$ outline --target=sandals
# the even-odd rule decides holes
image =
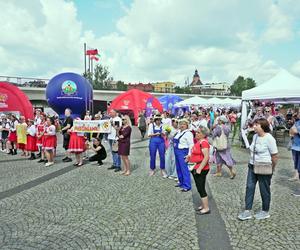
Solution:
[[[200,212],[202,211],[197,212],[198,215],[203,215],[210,214],[212,212],[209,210],[205,212]]]
[[[199,207],[195,209],[196,212],[200,212],[203,208],[202,206]]]
[[[213,176],[216,177],[222,177],[222,173],[220,172],[215,173]]]
[[[236,173],[234,172],[232,172],[231,176],[230,174],[230,179],[234,179],[236,177]]]

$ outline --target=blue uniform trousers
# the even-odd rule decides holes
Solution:
[[[184,157],[188,155],[188,149],[179,149],[175,147],[174,150],[175,153],[176,167],[180,187],[189,190],[191,189],[191,178],[187,162],[185,162],[185,158]]]
[[[150,139],[149,147],[150,155],[150,167],[153,171],[155,169],[156,159],[156,154],[157,150],[158,150],[160,158],[160,167],[161,169],[165,169],[165,146],[163,138],[159,137],[155,138],[155,137]]]

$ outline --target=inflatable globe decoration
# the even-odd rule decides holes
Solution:
[[[64,118],[64,112],[66,108],[70,108],[72,111],[72,115],[74,118],[83,116],[87,110],[91,110],[93,102],[93,90],[92,86],[88,80],[79,74],[73,73],[62,73],[57,75],[50,80],[46,88],[46,99],[49,105],[53,110],[59,114],[60,118]]]

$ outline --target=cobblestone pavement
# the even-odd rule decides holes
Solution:
[[[228,234],[233,249],[300,249],[299,221],[300,207],[300,200],[290,195],[298,185],[287,181],[293,170],[290,152],[280,147],[280,159],[272,184],[271,218],[261,222],[254,220],[243,222],[237,221],[237,215],[243,209],[248,155],[247,151],[233,146],[233,154],[238,163],[236,167],[237,173],[236,179],[230,180],[228,175],[218,178],[209,175],[208,180],[211,193],[210,199],[214,199],[219,213],[212,211],[211,215],[196,220],[193,205],[192,193],[181,193],[174,187],[175,181],[162,179],[158,173],[153,177],[148,177],[149,156],[147,148],[148,141],[139,142],[136,130],[135,130],[131,158],[133,169],[132,176],[125,177],[106,169],[111,165],[110,157],[102,167],[92,164],[87,164],[81,168],[72,168],[70,163],[61,163],[62,151],[58,152],[60,156],[53,167],[47,168],[34,161],[29,161],[19,156],[13,157],[0,153],[0,244],[0,249],[135,249],[199,249],[198,240],[204,242],[206,237],[214,238],[214,235]],[[197,227],[206,227],[208,223],[214,223],[208,217],[218,216],[225,224],[224,228],[207,227],[208,232],[203,237]],[[261,205],[258,189],[254,203],[254,210],[259,210]],[[38,179],[36,184],[29,188],[23,186]],[[70,169],[56,176],[50,175],[64,169]],[[8,191],[15,188],[17,192],[10,194]],[[51,176],[46,180],[40,179],[46,176]],[[213,249],[225,249],[221,247]],[[6,196],[1,197],[6,192]]]
[[[198,244],[196,224],[192,204],[192,193],[182,193],[174,187],[175,182],[171,180],[164,180],[158,173],[153,177],[147,176],[149,163],[147,150],[143,146],[147,145],[146,141],[133,145],[131,158],[134,170],[131,176],[127,177],[122,176],[106,169],[111,165],[110,158],[103,167],[89,164],[66,173],[4,199],[0,200],[0,249],[156,249],[199,249]],[[35,162],[0,154],[0,160],[1,192],[71,165],[66,163],[59,163],[50,168],[46,168]]]
[[[214,177],[209,174],[209,185],[221,215],[225,223],[227,232],[228,232],[233,249],[300,249],[300,236],[299,232],[300,224],[299,216],[300,212],[300,199],[291,195],[297,186],[300,187],[300,183],[290,182],[287,180],[292,176],[293,170],[293,163],[291,159],[291,153],[284,148],[279,148],[279,161],[274,175],[272,179],[271,192],[272,190],[271,212],[271,217],[264,221],[258,221],[254,219],[244,222],[237,220],[237,216],[244,207],[244,200],[246,184],[247,166],[249,156],[248,151],[234,147],[233,152],[234,157],[238,162],[236,166],[237,176],[234,180],[230,180],[228,175],[226,175],[226,167],[223,167],[224,177]],[[258,187],[257,186],[253,210],[258,212],[261,208],[261,200]]]

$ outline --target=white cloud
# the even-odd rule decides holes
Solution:
[[[1,74],[51,77],[55,74],[65,70],[83,73],[83,64],[82,47],[84,42],[99,49],[101,53],[100,62],[108,66],[114,78],[124,80],[128,82],[166,80],[183,83],[187,76],[191,77],[195,68],[198,68],[202,80],[206,82],[211,80],[232,82],[239,75],[249,76],[258,81],[263,81],[270,77],[278,67],[276,62],[262,57],[259,47],[265,42],[281,41],[292,36],[289,32],[292,19],[286,17],[286,10],[282,11],[280,7],[273,5],[271,0],[262,1],[258,0],[248,1],[246,5],[236,0],[230,0],[222,2],[215,0],[206,1],[192,0],[176,0],[167,0],[163,1],[155,0],[133,1],[129,7],[121,6],[127,12],[117,23],[117,30],[106,36],[98,37],[92,30],[83,30],[83,25],[78,18],[75,4],[69,1],[59,0],[34,0],[27,4],[22,1],[8,1],[0,0],[0,9],[5,10],[2,14],[2,20],[7,20],[0,23],[1,36],[0,43],[0,62]],[[265,27],[261,35],[256,28],[257,23]]]
[[[277,4],[272,4],[270,8],[270,13],[268,27],[264,34],[263,35],[263,40],[270,43],[274,43],[280,41],[288,41],[292,39],[294,35],[292,28],[291,22],[291,18],[289,17],[289,13],[285,14],[280,8]]]

